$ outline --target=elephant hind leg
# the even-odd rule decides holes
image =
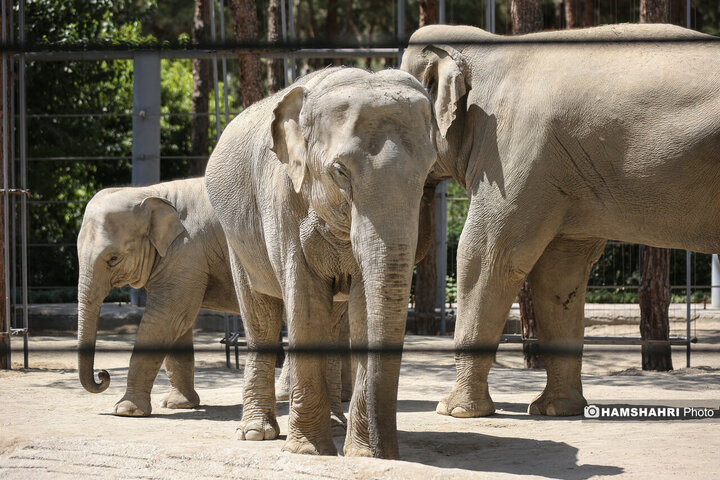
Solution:
[[[533,268],[530,277],[539,340],[547,372],[547,383],[543,393],[533,400],[528,409],[528,413],[553,416],[579,415],[587,403],[582,393],[581,374],[584,327],[584,305],[588,278],[592,265],[597,261],[605,246],[605,240],[571,240],[558,238],[551,243]]]
[[[196,408],[200,403],[199,397],[194,388],[194,365],[193,332],[191,328],[175,342],[171,351],[167,356],[165,362],[166,371],[171,385],[171,390],[162,401],[162,406],[166,408],[177,409]]]
[[[458,248],[458,314],[455,329],[455,356],[457,375],[452,391],[438,403],[436,413],[458,417],[478,417],[494,414],[495,408],[490,395],[487,381],[494,355],[502,335],[502,330],[513,302],[526,276],[555,234],[550,225],[533,220],[544,216],[524,211],[520,216],[507,213],[505,218],[487,218],[478,207],[471,205],[470,214],[463,230]]]

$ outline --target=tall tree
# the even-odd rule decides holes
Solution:
[[[577,7],[576,0],[565,0],[564,4],[565,8],[565,12],[566,26],[567,29],[575,28],[577,25]]]
[[[279,42],[282,38],[281,11],[281,0],[270,0],[268,8],[268,42]],[[275,93],[284,87],[284,60],[280,58],[270,58],[267,63],[268,71],[268,93],[271,94]]]
[[[542,5],[542,0],[513,0],[511,6],[512,28],[513,34],[523,34],[541,30],[543,26]],[[537,338],[536,322],[531,290],[529,283],[526,279],[518,295],[523,338]],[[544,368],[544,363],[539,352],[539,345],[531,343],[524,343],[523,349],[526,368],[538,369]]]
[[[641,265],[642,275],[638,293],[641,312],[640,330],[643,340],[669,340],[669,306],[671,298],[670,285],[670,250],[648,246],[641,246]],[[670,345],[642,345],[642,370],[666,371],[673,370]],[[670,14],[670,0],[640,0],[640,23],[668,23]]]
[[[240,69],[240,89],[243,108],[246,108],[264,97],[261,62],[257,54],[239,53],[238,58]],[[258,26],[258,20],[255,0],[232,0],[231,6],[233,18],[235,37],[238,42],[257,40],[259,35]]]
[[[595,0],[584,0],[583,9],[583,27],[587,28],[593,26],[595,22],[594,21],[594,14],[595,14],[594,10]]]
[[[433,193],[429,206],[430,216],[429,220],[430,228],[430,245],[427,253],[423,259],[418,263],[416,273],[415,295],[416,329],[418,334],[435,334],[437,330],[435,314],[437,288],[437,272],[436,268],[437,258],[436,252],[437,246],[435,239],[435,219],[434,210],[435,198]],[[419,27],[437,23],[439,14],[437,0],[421,0],[419,4]]]
[[[542,4],[541,0],[513,0],[511,5],[512,31],[513,34],[525,34],[542,30],[543,25]]]
[[[434,24],[438,23],[439,19],[439,9],[438,0],[420,0],[419,5],[419,26],[421,27],[427,25]]]
[[[193,88],[191,99],[191,155],[195,157],[191,165],[190,175],[195,176],[200,176],[204,174],[209,146],[208,128],[209,124],[209,99],[211,86],[210,73],[210,62],[204,59],[194,58],[192,62]],[[193,44],[207,44],[210,40],[210,0],[195,0],[195,6],[192,33]]]

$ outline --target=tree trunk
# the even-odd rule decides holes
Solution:
[[[435,224],[434,207],[435,199],[433,194],[429,209],[430,240],[428,250],[424,258],[417,264],[415,294],[416,329],[416,333],[422,335],[435,335],[438,329],[436,323],[435,312],[437,279],[436,262]]]
[[[642,276],[639,291],[639,300],[641,312],[640,330],[642,339],[647,340],[667,340],[669,336],[669,323],[668,312],[670,301],[670,249],[641,246],[641,262]],[[673,369],[672,364],[671,350],[669,345],[642,345],[642,370],[668,371]]]
[[[439,20],[439,9],[438,0],[421,0],[419,3],[419,27],[420,27],[432,24],[437,24]]]
[[[542,0],[512,0],[511,11],[514,34],[523,34],[541,30],[543,26],[542,5]],[[525,338],[537,338],[537,332],[531,290],[527,279],[518,295],[523,336]],[[524,344],[523,349],[526,368],[544,368],[544,363],[539,352],[538,344]]]
[[[667,340],[669,336],[669,306],[671,298],[670,287],[670,250],[646,246],[641,246],[641,282],[639,290],[639,298],[641,313],[640,329],[642,338],[648,340]],[[671,350],[669,345],[642,345],[642,370],[668,371],[673,369],[672,365]],[[670,0],[640,0],[640,23],[663,23],[668,21]]]
[[[513,34],[525,34],[542,30],[543,26],[542,3],[540,0],[512,0],[511,8],[512,24],[512,30]]]
[[[587,28],[594,26],[594,8],[595,0],[584,0],[583,11],[583,27]]]
[[[240,89],[243,108],[247,108],[264,97],[260,57],[256,54],[241,54],[237,55],[240,68]],[[231,6],[233,18],[235,37],[238,42],[249,41],[254,41],[258,39],[258,21],[255,0],[232,0]]]
[[[640,23],[666,23],[669,21],[670,13],[670,0],[640,0]]]
[[[566,28],[569,29],[577,27],[577,9],[576,0],[565,0],[564,4],[565,10]]]
[[[281,0],[270,0],[268,10],[268,42],[279,42],[282,38],[281,11]],[[284,67],[282,58],[272,58],[267,61],[268,71],[268,93],[271,94],[275,93],[284,87]]]
[[[208,127],[209,123],[209,98],[211,86],[210,73],[210,61],[196,58],[192,60],[193,88],[191,99],[191,156],[196,157],[192,162],[190,172],[191,176],[203,176],[208,159],[209,141]],[[192,34],[193,43],[204,44],[210,42],[209,0],[195,0],[195,7]]]

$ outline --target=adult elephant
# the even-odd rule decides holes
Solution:
[[[370,347],[372,353],[361,357],[351,404],[344,454],[396,458],[398,454],[395,413],[400,360],[418,231],[418,215],[425,181],[436,158],[432,135],[431,101],[422,86],[410,74],[390,70],[373,74],[360,69],[332,68],[310,74],[284,90],[248,108],[230,123],[212,154],[206,172],[207,191],[228,239],[233,277],[250,346],[257,350],[247,357],[243,418],[237,434],[240,439],[275,439],[279,432],[275,416],[271,357],[262,349],[275,343],[283,317],[287,319],[291,347],[300,353],[290,355],[293,384],[290,394],[289,432],[283,450],[300,453],[334,454],[336,450],[330,435],[328,400],[322,384],[325,368],[322,349],[334,345],[337,326],[332,320],[333,300],[348,299],[352,347]]]
[[[439,402],[437,412],[458,417],[486,416],[494,412],[486,377],[512,302],[527,275],[532,283],[539,339],[546,352],[547,385],[529,407],[529,413],[557,416],[580,414],[585,403],[580,379],[583,337],[583,312],[588,275],[608,239],[711,253],[720,251],[720,75],[720,47],[715,38],[670,25],[616,25],[582,30],[500,37],[470,26],[430,26],[416,31],[403,57],[402,68],[417,77],[432,92],[437,122],[438,169],[464,186],[470,197],[469,214],[458,245],[458,317],[455,334],[457,379],[451,393]]]

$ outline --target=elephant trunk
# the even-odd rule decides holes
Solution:
[[[94,358],[98,325],[102,300],[109,291],[109,287],[103,294],[92,282],[92,275],[88,276],[81,273],[81,280],[78,293],[78,370],[81,383],[86,390],[92,393],[99,393],[104,391],[108,388],[110,381],[110,374],[103,369],[98,375],[100,383],[96,382],[94,378]]]
[[[398,448],[396,418],[398,381],[410,290],[417,238],[417,215],[411,215],[413,222],[403,227],[398,225],[373,227],[372,222],[368,221],[358,227],[357,231],[362,231],[362,237],[356,239],[354,246],[362,272],[365,289],[369,351],[367,365],[367,408],[370,446],[373,456],[394,459],[399,457]]]

